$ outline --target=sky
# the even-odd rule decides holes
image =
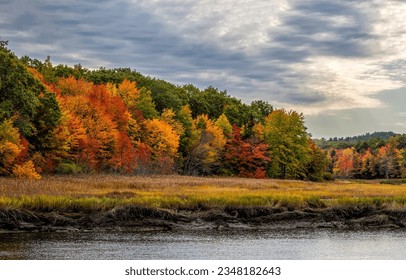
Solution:
[[[144,74],[166,80],[178,85],[193,84],[201,88],[213,86],[247,103],[257,100],[267,101],[275,107],[304,113],[307,128],[314,138],[351,136],[377,131],[392,131],[406,134],[406,4],[405,0],[181,0],[0,0],[0,40],[8,40],[10,49],[18,56],[28,55],[43,61],[49,54],[53,63],[72,65],[80,63],[87,68],[100,68],[129,67]]]

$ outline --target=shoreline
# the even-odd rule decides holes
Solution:
[[[177,210],[161,209],[133,206],[122,206],[106,211],[60,212],[56,211],[42,212],[20,209],[0,208],[0,232],[54,232],[87,231],[159,231],[188,230],[228,230],[251,229],[323,229],[327,228],[340,230],[345,229],[351,230],[368,229],[397,229],[406,228],[406,210],[391,210],[380,207],[362,206],[343,206],[319,209],[288,209],[284,207],[229,207],[200,210],[192,209]]]
[[[13,178],[0,178],[0,231],[22,232],[71,231],[120,231],[131,230],[135,231],[166,230],[223,230],[283,228],[287,229],[304,228],[361,229],[366,228],[406,228],[406,185],[383,185],[376,182],[342,181],[316,183],[304,181],[261,179],[252,179],[228,177],[154,176],[103,175],[57,176],[44,177],[40,180],[20,180]]]

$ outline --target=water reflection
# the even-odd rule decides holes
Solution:
[[[247,231],[148,232],[139,233],[129,232],[85,232],[63,233],[0,233],[0,259],[135,259],[406,259],[406,237],[403,230],[353,231],[311,230],[275,230],[269,231],[261,230]]]

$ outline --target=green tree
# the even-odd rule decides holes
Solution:
[[[182,169],[183,171],[184,164],[184,160],[187,156],[188,154],[189,148],[191,145],[192,138],[193,134],[193,122],[192,113],[190,109],[189,105],[184,105],[175,117],[177,121],[181,124],[183,129],[183,133],[180,138],[179,149],[179,156],[177,164],[178,169]]]
[[[232,125],[235,124],[240,127],[246,126],[246,124],[250,121],[249,118],[249,111],[250,107],[242,102],[241,100],[234,98],[231,97],[226,100],[226,103],[224,107],[224,114],[225,114]]]
[[[215,125],[222,129],[224,135],[227,137],[231,136],[232,132],[233,132],[233,128],[225,114],[223,114],[216,120]]]
[[[140,89],[140,95],[139,100],[135,107],[136,109],[141,111],[143,116],[147,119],[152,119],[158,117],[158,112],[155,107],[155,104],[152,97],[151,93],[152,92],[147,89],[143,87],[143,88]]]
[[[308,162],[306,168],[306,179],[308,179],[312,181],[322,181],[323,179],[323,175],[327,168],[329,163],[326,156],[322,150],[318,148],[316,144],[311,140],[309,138],[309,149],[310,147],[309,154],[310,159]]]
[[[274,111],[265,118],[264,131],[264,138],[269,147],[271,154],[271,162],[268,171],[270,177],[279,178],[301,179],[306,177],[306,167],[310,160],[309,151],[309,137],[304,124],[304,119],[303,115],[293,111],[288,112],[283,109],[279,109]]]
[[[8,46],[8,41],[0,40],[0,48],[6,48],[7,44]]]
[[[193,116],[196,117],[200,115],[207,115],[211,119],[216,119],[223,113],[226,102],[228,98],[226,91],[220,91],[216,88],[212,87],[209,87],[203,91],[193,92],[190,98],[190,107],[192,111]]]
[[[5,119],[9,119],[14,115],[14,124],[24,136],[31,136],[36,132],[36,128],[32,122],[36,116],[37,108],[40,104],[39,96],[45,89],[26,69],[25,65],[20,62],[15,55],[5,48],[0,48],[0,121],[4,121]]]
[[[257,101],[253,101],[250,106],[250,111],[255,122],[258,123],[263,122],[265,118],[266,117],[273,112],[273,106],[268,103],[268,102],[260,100],[255,100]]]
[[[53,140],[55,136],[54,134],[54,130],[58,125],[62,116],[60,108],[54,93],[46,92],[40,96],[39,100],[40,102],[37,108],[36,116],[33,122],[36,129],[36,133],[27,138],[31,144],[35,146],[37,150],[44,151],[54,148]]]
[[[40,73],[34,76],[30,70],[13,54],[8,50],[0,47],[0,121],[12,118],[14,122],[13,126],[17,128],[24,139],[28,140],[27,148],[28,152],[27,161],[31,155],[36,154],[43,156],[55,153],[59,146],[55,131],[60,121],[62,114],[54,93],[48,91],[46,86],[42,82],[44,79]],[[52,67],[51,64],[46,67]]]

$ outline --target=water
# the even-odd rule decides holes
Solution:
[[[151,232],[136,233],[132,232],[91,232],[61,233],[0,233],[0,259],[77,259],[81,260],[94,259],[116,259],[120,260],[141,259],[282,259],[286,260],[355,259],[406,259],[406,232],[401,230],[353,231],[320,230],[247,230],[241,231]]]

